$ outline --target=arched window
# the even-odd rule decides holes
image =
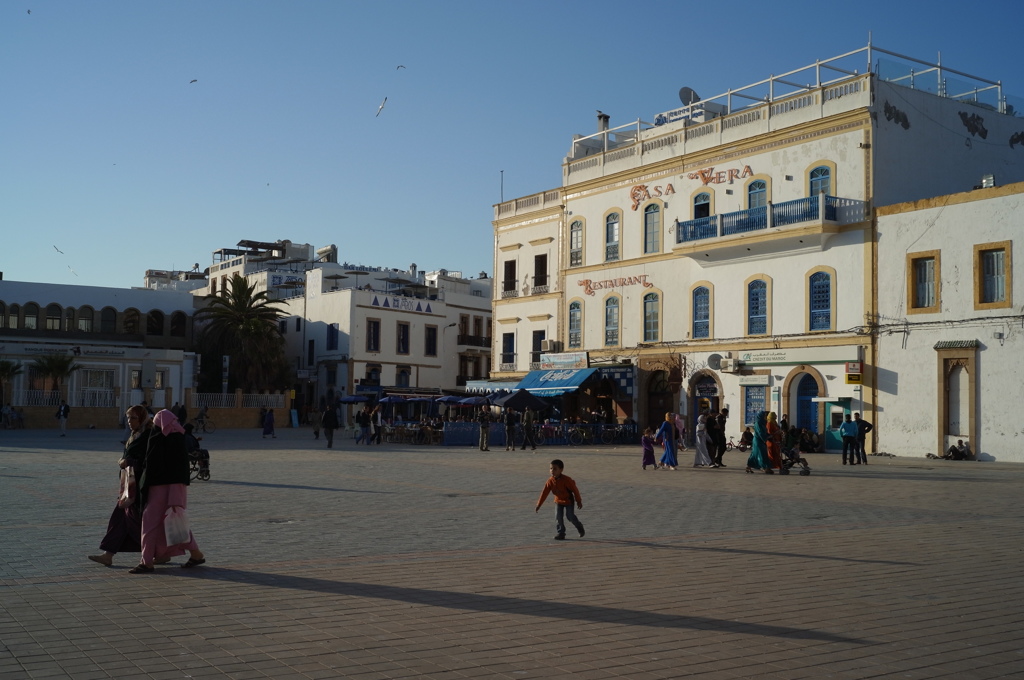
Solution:
[[[398,368],[396,375],[396,386],[401,387],[409,387],[410,385],[411,368],[403,366]]]
[[[13,329],[17,329],[21,327],[19,321],[20,311],[20,306],[16,304],[11,304],[8,313],[8,320],[7,327]]]
[[[101,332],[105,334],[116,334],[116,329],[117,315],[116,310],[110,307],[106,307],[101,310],[100,327]]]
[[[811,170],[810,175],[810,191],[812,197],[821,194],[831,195],[831,169],[826,166],[820,166]]]
[[[178,311],[172,314],[170,322],[170,335],[174,337],[184,337],[186,333],[187,318],[184,312]]]
[[[94,312],[93,308],[88,306],[84,306],[79,309],[77,327],[79,331],[89,332],[93,332]]]
[[[748,316],[747,335],[754,335],[765,334],[767,331],[767,285],[765,281],[761,280],[756,280],[748,283]]]
[[[620,236],[619,238],[620,215],[616,212],[612,212],[606,218],[605,232],[606,250],[606,261],[615,261],[620,259],[619,246]]]
[[[123,321],[124,326],[123,331],[126,334],[136,334],[140,333],[140,315],[138,311],[134,309],[129,309],[124,312]]]
[[[75,308],[69,307],[64,309],[64,331],[72,331],[76,329],[75,322]]]
[[[605,302],[605,346],[617,346],[619,343],[619,299],[616,297],[610,297]]]
[[[61,329],[62,311],[61,307],[56,304],[49,304],[46,309],[46,330],[58,331]]]
[[[693,302],[692,300],[693,317],[692,338],[697,339],[710,338],[710,290],[706,287],[701,286],[693,290]]]
[[[40,310],[38,305],[34,303],[29,303],[24,306],[24,321],[23,328],[29,330],[34,330],[39,328],[39,318]]]
[[[748,209],[763,207],[767,205],[767,185],[765,181],[761,180],[755,180],[748,185]]]
[[[644,253],[647,254],[660,252],[661,246],[660,238],[661,234],[661,217],[660,208],[657,204],[647,205],[644,211]]]
[[[568,329],[569,333],[568,343],[569,347],[577,348],[582,346],[582,303],[575,301],[569,305]]]
[[[710,202],[711,198],[709,193],[705,192],[701,192],[694,197],[693,202],[693,219],[698,219],[710,216]]]
[[[831,276],[825,272],[817,272],[809,277],[809,327],[811,331],[826,331],[831,329]]]
[[[162,311],[156,310],[152,310],[147,316],[147,324],[146,335],[159,336],[163,334],[165,316]]]
[[[643,299],[644,321],[644,342],[658,342],[659,338],[659,297],[657,293],[647,293]]]
[[[583,264],[583,225],[581,221],[577,220],[572,223],[570,227],[569,243],[570,257],[569,267],[580,266]]]

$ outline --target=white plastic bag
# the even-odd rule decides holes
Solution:
[[[190,542],[190,533],[187,512],[185,507],[175,506],[167,509],[164,519],[164,526],[166,542],[168,547]]]

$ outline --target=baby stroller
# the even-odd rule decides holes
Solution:
[[[207,482],[210,478],[209,461],[210,457],[207,449],[201,447],[199,442],[201,438],[196,437],[193,433],[193,428],[192,424],[185,424],[185,438],[186,446],[189,458],[190,470],[190,480],[200,479]]]
[[[801,457],[797,445],[785,450],[786,457],[782,462],[782,466],[779,472],[784,475],[790,474],[790,470],[795,466],[799,466],[799,474],[802,476],[810,476],[811,470],[805,458]]]

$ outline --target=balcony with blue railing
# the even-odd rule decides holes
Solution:
[[[779,252],[792,248],[820,247],[843,225],[868,220],[867,202],[821,194],[816,196],[762,206],[756,208],[677,222],[675,228],[677,254],[696,257],[707,263],[748,256],[752,257]]]

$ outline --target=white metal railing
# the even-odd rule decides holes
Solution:
[[[192,398],[192,408],[200,408],[204,407],[217,408],[234,408],[236,405],[235,393],[232,392],[228,393],[193,393]]]
[[[58,391],[44,390],[14,390],[11,397],[13,406],[58,406],[62,398],[62,394]]]
[[[285,408],[285,394],[242,394],[242,408]]]
[[[107,389],[87,388],[82,389],[75,393],[72,399],[72,406],[106,408],[118,406],[114,389]]]

